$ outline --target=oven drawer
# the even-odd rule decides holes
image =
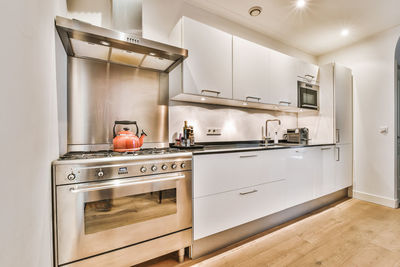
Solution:
[[[58,264],[65,264],[80,259],[133,244],[191,227],[192,223],[191,218],[192,209],[191,204],[191,172],[178,172],[166,174],[118,179],[110,181],[58,186],[56,190],[57,206],[57,230]]]
[[[194,199],[194,224],[193,228],[194,234],[194,241],[205,237],[234,227],[274,213],[287,208],[286,199],[287,184],[286,180],[282,179],[271,182],[253,186],[214,195]]]

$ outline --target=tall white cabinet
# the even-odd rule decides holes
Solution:
[[[345,67],[337,64],[333,64],[334,72],[333,78],[334,82],[334,98],[335,102],[334,109],[335,141],[336,145],[335,164],[335,177],[339,188],[343,188],[351,186],[353,182],[353,88],[352,73],[351,69]]]

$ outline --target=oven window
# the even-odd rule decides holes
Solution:
[[[176,188],[165,190],[129,196],[119,198],[107,199],[85,203],[84,214],[85,230],[85,234],[91,234],[136,223],[142,222],[177,213],[176,192]]]
[[[318,91],[308,89],[306,88],[301,88],[301,96],[302,104],[304,104],[316,106],[318,105],[317,92]]]

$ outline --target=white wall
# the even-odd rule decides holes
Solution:
[[[297,128],[297,114],[253,109],[237,108],[232,108],[221,106],[189,103],[170,101],[169,112],[169,139],[172,143],[182,132],[184,121],[187,120],[189,125],[194,127],[196,142],[240,141],[255,140],[260,140],[264,137],[266,120],[271,119],[280,119],[282,123],[280,127],[275,121],[268,125],[268,131],[274,138],[274,132],[278,130],[278,138],[281,139],[285,128]],[[207,128],[218,128],[222,130],[221,136],[206,136]]]
[[[319,64],[323,64],[335,61],[352,69],[354,80],[353,94],[354,104],[354,196],[389,206],[395,206],[397,201],[395,165],[396,159],[395,144],[396,140],[395,117],[395,48],[400,35],[400,25],[386,31],[370,37],[358,43],[340,50],[320,57]],[[389,134],[381,134],[378,129],[382,126],[389,127]]]
[[[44,0],[38,1],[25,0],[21,1],[0,1],[0,30],[2,34],[2,47],[0,51],[1,64],[0,69],[1,90],[0,105],[0,123],[2,127],[0,134],[0,145],[3,151],[0,162],[1,179],[0,196],[2,207],[0,225],[0,252],[0,266],[31,266],[44,267],[52,265],[51,191],[51,161],[58,157],[55,59],[54,37],[55,33],[54,26],[55,2],[51,0]]]

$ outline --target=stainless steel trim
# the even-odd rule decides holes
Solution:
[[[255,193],[259,191],[255,189],[254,190],[246,192],[241,192],[238,194],[242,195],[245,195]]]
[[[318,108],[318,106],[316,105],[314,105],[302,104],[301,107],[305,107],[314,108]]]
[[[247,96],[246,99],[247,102],[249,98],[250,99],[254,99],[258,101],[258,102],[262,99],[259,97]]]
[[[186,175],[169,175],[167,174],[163,175],[146,176],[143,180],[138,180],[138,178],[127,179],[119,180],[115,180],[110,182],[106,182],[98,183],[94,185],[77,185],[76,184],[74,188],[70,188],[70,192],[75,193],[87,192],[108,189],[122,187],[136,185],[146,184],[160,182],[175,180],[184,179]]]
[[[241,155],[240,158],[249,158],[256,157],[259,155]]]
[[[55,24],[66,52],[70,56],[75,56],[70,40],[71,38],[90,43],[104,46],[104,42],[108,43],[110,47],[146,55],[154,55],[155,57],[167,59],[174,62],[163,71],[169,73],[188,56],[188,50],[145,39],[139,36],[109,29],[96,26],[77,20],[57,16],[55,19]],[[128,64],[127,65],[134,67],[141,67]],[[157,69],[153,69],[156,71],[161,71]]]
[[[336,129],[336,143],[339,143],[340,141],[340,129]]]
[[[203,92],[214,93],[218,96],[222,93],[219,91],[212,90],[208,90],[204,89],[205,90],[201,90],[201,94],[205,93]]]

